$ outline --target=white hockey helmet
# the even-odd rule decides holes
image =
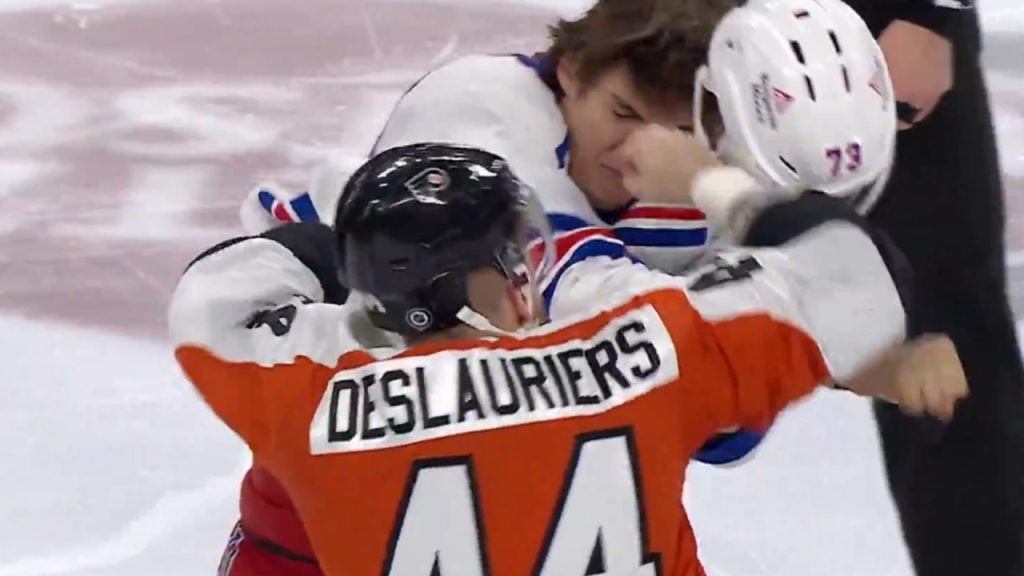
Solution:
[[[896,120],[891,79],[882,52],[862,19],[841,0],[751,0],[729,12],[714,30],[706,65],[699,70],[695,91],[695,113],[698,137],[708,140],[700,120],[705,89],[717,97],[725,133],[716,147],[724,160],[744,168],[767,185],[791,189],[813,189],[872,203],[885,182],[894,156]]]

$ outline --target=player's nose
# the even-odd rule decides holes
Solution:
[[[616,172],[620,175],[627,171],[628,163],[627,157],[623,148],[624,144],[620,143],[603,154],[600,160],[601,165]]]

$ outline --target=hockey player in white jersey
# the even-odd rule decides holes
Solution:
[[[712,37],[712,30],[730,2],[661,3],[648,0],[600,0],[584,18],[555,25],[549,50],[537,56],[471,56],[454,61],[426,75],[400,99],[374,149],[380,150],[420,141],[450,142],[483,148],[505,156],[524,181],[538,192],[555,228],[559,265],[543,285],[549,302],[560,288],[561,271],[587,255],[574,240],[581,234],[603,231],[605,243],[624,246],[630,255],[665,270],[678,271],[706,250],[709,236],[728,229],[708,225],[701,204],[730,202],[715,190],[757,185],[773,187],[781,197],[807,187],[845,196],[884,173],[891,155],[894,125],[889,78],[877,48],[860,19],[837,0],[753,2],[731,12]],[[320,169],[309,194],[293,197],[271,187],[259,190],[242,210],[249,228],[254,231],[278,221],[330,218],[345,178],[338,170]],[[692,205],[674,202],[672,159],[694,151],[688,132],[709,133],[726,161],[742,165],[744,170],[721,167],[707,173]],[[761,430],[724,435],[697,454],[702,461],[724,464],[741,458],[757,445]],[[269,478],[257,489],[252,475],[247,481],[248,493],[276,491]],[[716,115],[713,100],[705,105],[705,89],[716,95],[721,115]],[[306,552],[301,540],[287,542],[303,556]],[[282,492],[271,499],[287,500]]]

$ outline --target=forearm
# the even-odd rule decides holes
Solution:
[[[977,24],[977,15],[974,2],[966,0],[846,0],[869,24],[876,36],[880,34],[888,24],[895,20],[902,20],[930,30],[944,37],[953,43],[955,49],[977,49],[979,44],[979,36]]]
[[[940,2],[919,0],[910,2],[904,2],[895,8],[895,13],[899,19],[907,21],[929,29],[952,40],[957,26],[963,19],[966,11],[974,11],[969,2],[962,2],[958,0],[944,0]]]

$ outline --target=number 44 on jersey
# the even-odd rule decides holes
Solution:
[[[533,575],[541,576],[586,575],[616,575],[655,576],[660,574],[659,555],[646,553],[646,533],[633,439],[630,429],[579,436],[562,491],[534,565]],[[411,471],[390,543],[383,574],[390,576],[485,576],[491,573],[486,545],[486,527],[483,522],[472,459],[468,457],[418,461]]]

